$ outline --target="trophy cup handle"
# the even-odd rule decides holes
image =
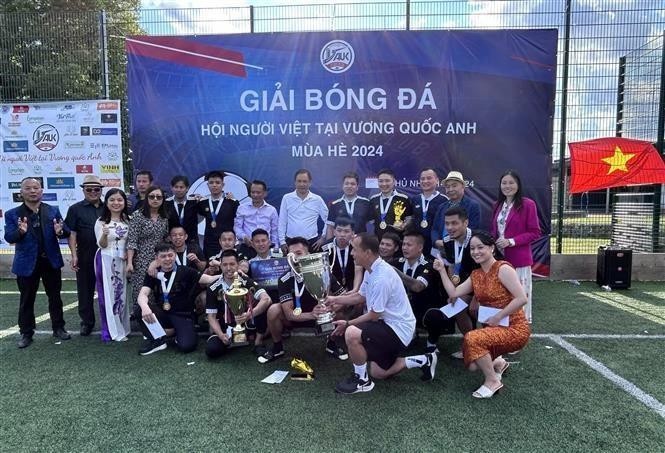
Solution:
[[[297,259],[295,254],[291,252],[292,253],[288,253],[287,257],[287,261],[289,265],[289,266],[296,277],[301,281],[303,277],[301,273],[299,273],[296,269]]]

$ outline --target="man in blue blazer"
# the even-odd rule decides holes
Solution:
[[[34,305],[40,279],[42,280],[48,299],[48,305],[54,337],[61,340],[67,340],[71,338],[68,332],[64,329],[63,304],[61,297],[61,270],[63,263],[58,240],[69,236],[70,231],[64,223],[58,208],[42,202],[43,190],[40,180],[29,176],[21,181],[21,192],[23,204],[5,213],[5,241],[16,245],[12,271],[17,277],[17,283],[20,294],[20,301],[18,321],[21,337],[18,343],[19,349],[31,345],[35,327]]]

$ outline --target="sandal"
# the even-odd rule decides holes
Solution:
[[[490,398],[496,393],[503,388],[503,384],[500,385],[500,386],[493,390],[490,389],[484,385],[483,385],[471,394],[475,398],[482,399],[486,399]]]
[[[496,373],[498,379],[501,380],[503,375],[507,370],[509,368],[510,364],[509,362],[505,361],[504,366],[497,372]]]

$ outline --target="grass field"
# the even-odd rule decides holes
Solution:
[[[422,383],[416,370],[377,384],[371,393],[349,396],[335,395],[333,385],[351,372],[350,364],[325,357],[321,339],[297,336],[285,342],[287,353],[306,359],[316,371],[315,382],[286,381],[276,386],[259,382],[276,369],[288,370],[287,359],[260,366],[247,350],[237,350],[217,363],[206,360],[202,348],[187,356],[169,350],[146,357],[138,356],[139,336],[125,343],[104,345],[96,335],[55,344],[48,320],[40,322],[33,346],[19,351],[11,328],[16,324],[17,300],[14,281],[0,280],[0,350],[3,390],[0,394],[0,451],[246,451],[535,451],[626,452],[665,451],[665,388],[662,371],[665,367],[665,286],[661,283],[635,283],[631,290],[604,292],[593,283],[573,284],[541,281],[534,284],[534,337],[524,351],[507,359],[513,363],[504,379],[506,388],[491,400],[479,401],[469,395],[481,383],[481,376],[464,371],[461,362],[447,358],[459,345],[459,336],[440,340],[441,358],[434,383]],[[65,312],[71,333],[78,331],[76,307]],[[37,315],[47,313],[44,295],[38,299]],[[76,301],[75,293],[64,294],[65,305]],[[75,286],[69,281],[64,289],[71,292]]]

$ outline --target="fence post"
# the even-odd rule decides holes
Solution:
[[[410,30],[410,0],[406,0],[406,30]]]
[[[254,15],[254,6],[252,5],[249,6],[250,12],[250,33],[254,33],[255,32],[254,23],[255,16]]]
[[[665,155],[665,30],[662,36],[661,68],[660,77],[660,91],[658,117],[657,137],[655,146],[661,156]],[[652,225],[653,237],[653,252],[660,252],[660,230],[661,208],[662,185],[656,185],[654,188],[654,193]]]
[[[99,32],[100,36],[100,57],[102,64],[102,95],[104,99],[109,99],[110,92],[109,75],[108,41],[107,32],[107,22],[105,9],[99,12],[99,22],[100,28]]]
[[[564,45],[562,84],[561,119],[560,128],[559,167],[557,223],[557,236],[556,253],[562,253],[563,223],[565,196],[565,187],[566,165],[565,157],[566,143],[566,126],[567,104],[567,93],[569,60],[571,12],[571,0],[566,0],[565,5]]]

